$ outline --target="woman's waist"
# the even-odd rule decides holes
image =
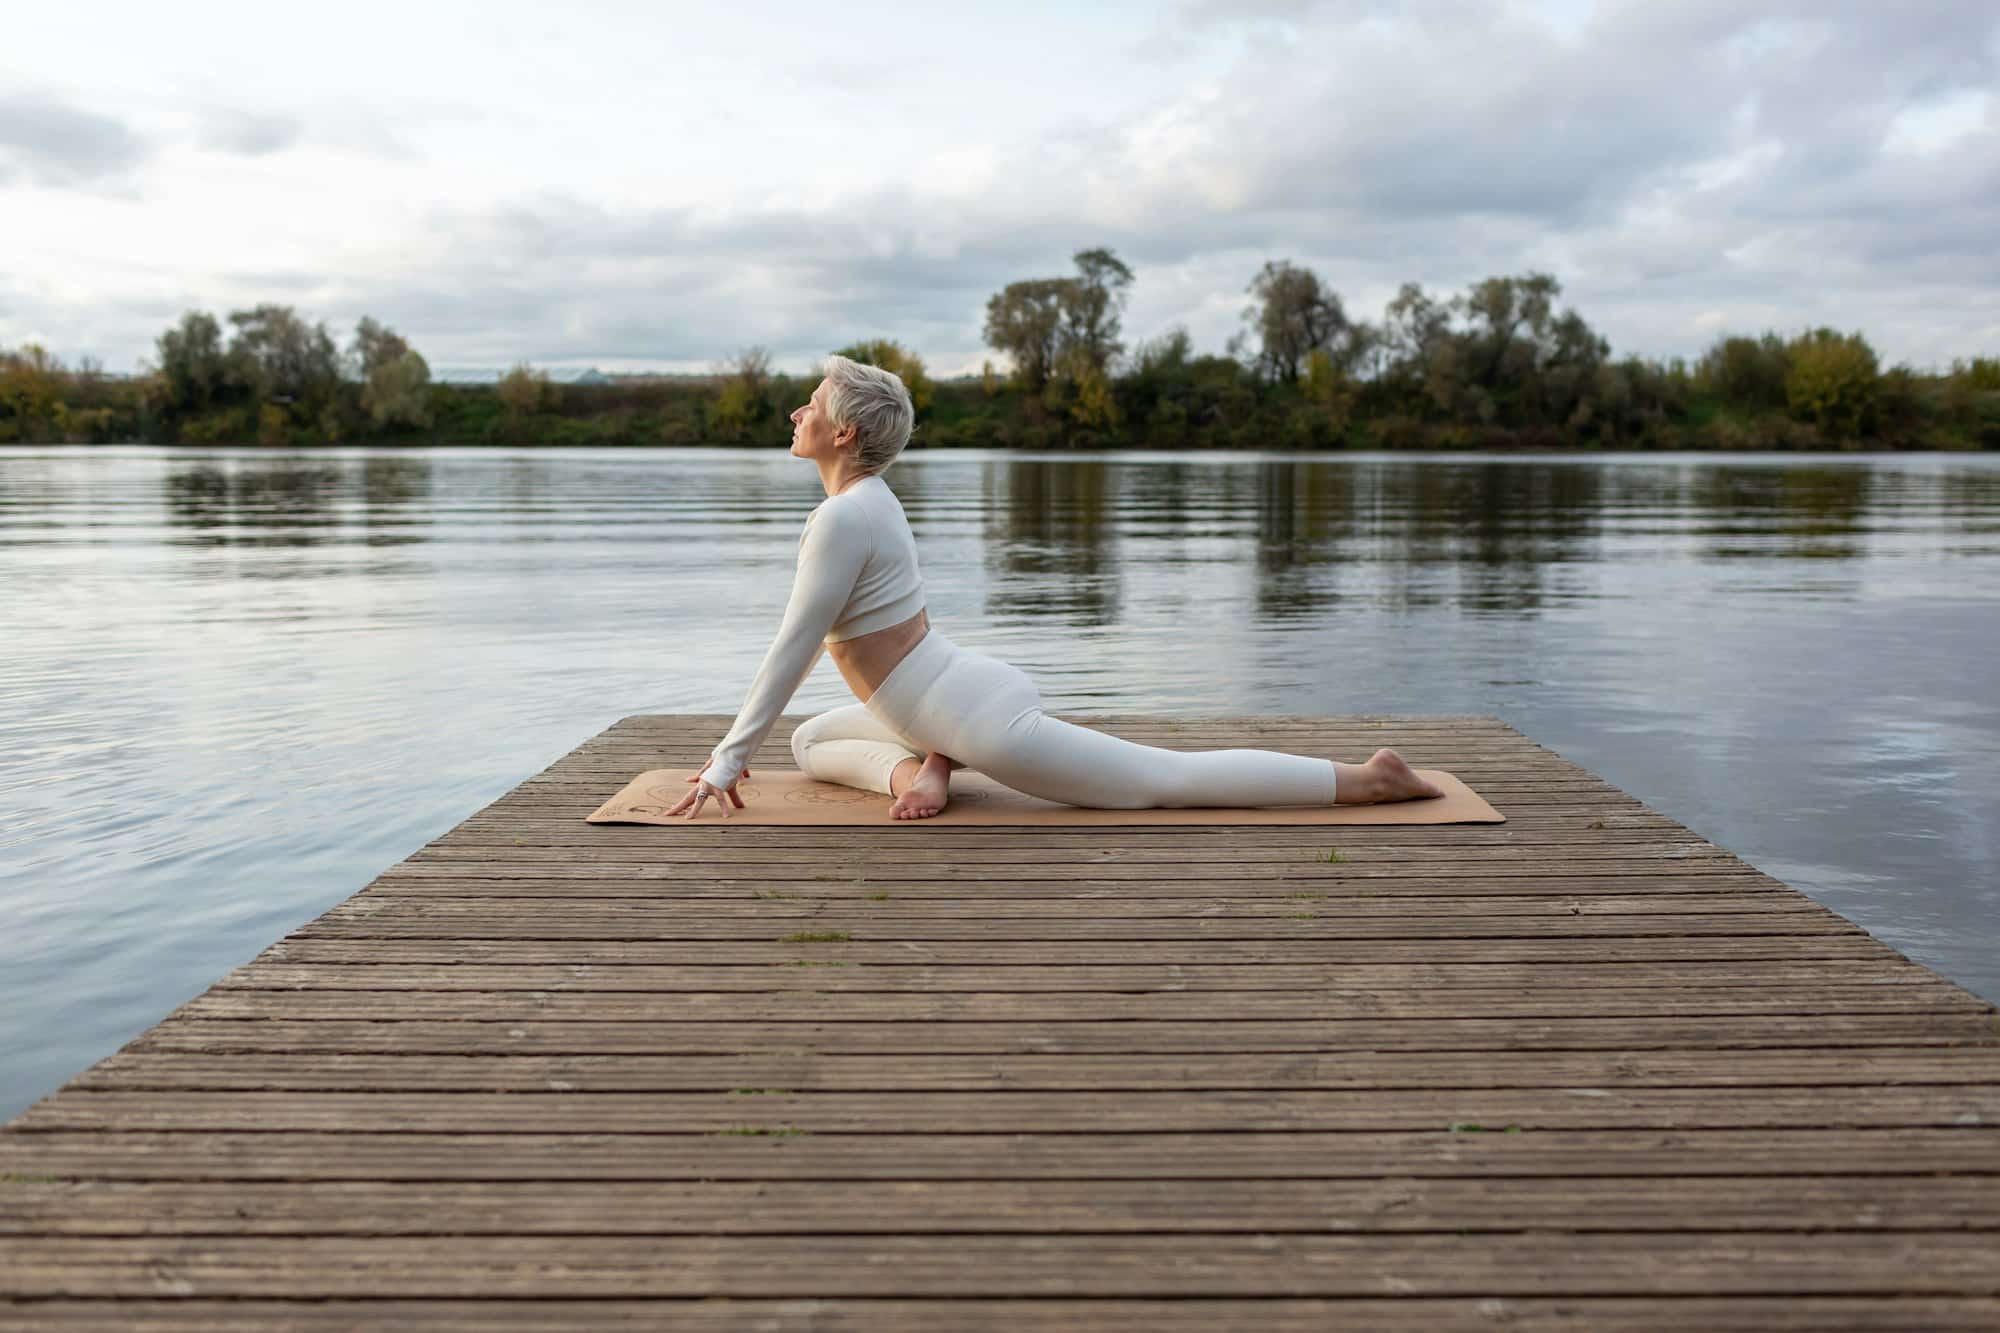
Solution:
[[[930,632],[927,610],[920,610],[916,615],[899,624],[850,639],[827,643],[827,651],[858,696],[865,701]]]

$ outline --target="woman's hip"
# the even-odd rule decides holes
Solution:
[[[933,627],[872,694],[865,706],[883,722],[930,749],[961,757],[954,745],[965,749],[989,743],[1024,715],[1041,709],[1040,693],[1024,672],[1004,661],[960,647]]]

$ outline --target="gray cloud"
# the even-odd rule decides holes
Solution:
[[[269,112],[238,108],[214,108],[202,115],[197,138],[202,147],[247,156],[263,156],[283,151],[300,141],[304,134],[304,123],[297,117],[283,112]]]
[[[62,187],[94,184],[122,176],[150,156],[150,145],[121,121],[56,100],[0,96],[0,183],[19,179],[31,184]]]
[[[1933,363],[1996,348],[2000,284],[1989,239],[2000,232],[2000,13],[1987,4],[1603,3],[1568,28],[1486,4],[1286,3],[1196,5],[1136,39],[1176,58],[1226,42],[1232,61],[1211,77],[1182,79],[1156,104],[997,145],[990,186],[951,192],[913,181],[850,194],[836,210],[615,209],[560,193],[432,214],[402,252],[325,273],[217,275],[226,300],[289,299],[341,326],[367,312],[401,329],[438,365],[650,360],[705,364],[753,341],[798,366],[857,336],[896,336],[945,369],[979,361],[985,298],[1009,280],[1064,272],[1075,249],[1110,244],[1138,269],[1127,342],[1182,322],[1212,351],[1235,329],[1246,283],[1266,257],[1315,266],[1364,318],[1404,280],[1447,292],[1487,275],[1547,269],[1618,352],[1694,355],[1719,333],[1826,322],[1867,331],[1890,357]],[[1988,97],[1985,127],[1923,152],[1891,145],[1898,116],[1966,92]]]

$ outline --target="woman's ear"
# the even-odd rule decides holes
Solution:
[[[843,447],[856,444],[858,440],[858,424],[849,424],[838,431],[835,436],[834,443],[836,447]]]

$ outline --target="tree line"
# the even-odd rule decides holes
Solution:
[[[1010,283],[988,301],[985,340],[1010,363],[1008,386],[1045,425],[1059,422],[1068,436],[1145,442],[1400,447],[1415,445],[1566,444],[1602,447],[1807,447],[1875,442],[1916,447],[2000,448],[2000,359],[1974,357],[1937,376],[1902,365],[1884,369],[1863,335],[1816,327],[1793,335],[1722,336],[1695,361],[1613,357],[1609,342],[1575,310],[1562,308],[1560,282],[1546,272],[1489,278],[1448,296],[1405,283],[1375,322],[1352,318],[1336,290],[1311,269],[1282,259],[1266,262],[1247,285],[1241,328],[1221,355],[1197,353],[1185,329],[1172,330],[1125,355],[1119,328],[1132,274],[1106,249],[1074,255],[1075,276]]]
[[[994,353],[977,377],[933,381],[920,354],[886,338],[859,340],[839,352],[899,373],[919,410],[918,446],[1376,448],[1576,445],[1597,448],[2000,448],[2000,359],[1975,357],[1938,374],[1882,365],[1863,335],[1826,328],[1719,338],[1694,362],[1613,356],[1608,340],[1561,302],[1561,284],[1546,272],[1492,277],[1449,295],[1406,283],[1375,320],[1355,318],[1329,282],[1291,260],[1266,261],[1245,287],[1240,329],[1219,353],[1198,351],[1183,327],[1127,349],[1122,325],[1136,275],[1110,248],[1076,251],[1069,274],[1012,281],[986,301],[983,337]],[[37,345],[0,353],[0,440],[298,444],[373,439],[447,443],[658,444],[765,443],[813,382],[777,371],[766,348],[748,348],[696,379],[614,378],[610,383],[561,385],[523,362],[493,385],[439,385],[407,339],[368,316],[345,344],[286,305],[262,304],[226,317],[191,310],[156,339],[156,355],[135,380],[112,379],[90,360],[68,368]]]

